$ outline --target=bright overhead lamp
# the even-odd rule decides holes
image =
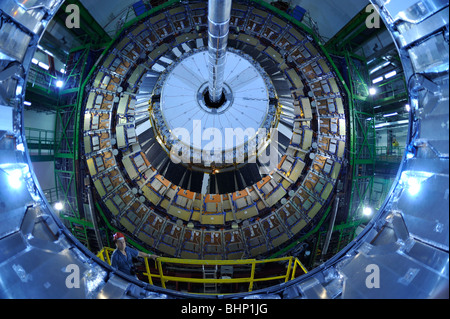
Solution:
[[[364,207],[363,210],[363,214],[364,216],[368,216],[372,215],[373,211],[372,208],[368,207]]]
[[[63,86],[64,82],[62,80],[58,80],[56,83],[56,87],[61,88]]]
[[[381,128],[387,126],[389,126],[389,123],[383,123],[375,125],[375,128]]]
[[[383,77],[380,77],[376,78],[373,80],[372,81],[373,84],[379,83],[379,82],[383,81],[384,78]]]
[[[388,79],[398,74],[397,73],[394,69],[394,71],[392,71],[384,75],[385,79]]]
[[[49,70],[50,67],[46,64],[42,62],[39,62],[38,65],[42,68],[46,70]]]
[[[55,209],[59,211],[61,211],[64,207],[63,203],[59,202],[56,202],[54,206]]]
[[[369,94],[373,96],[374,95],[378,92],[377,91],[375,88],[370,88],[369,90]]]
[[[388,61],[384,63],[383,64],[378,66],[371,70],[370,70],[369,74],[372,74],[376,72],[389,65],[391,63]]]
[[[390,117],[398,115],[398,112],[396,112],[392,113],[384,114],[383,117]]]
[[[410,112],[410,105],[408,104],[405,105],[405,110],[408,112]]]

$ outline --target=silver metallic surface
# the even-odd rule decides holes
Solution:
[[[212,102],[217,102],[221,99],[223,88],[225,61],[226,63],[226,50],[228,38],[231,9],[232,0],[208,0],[208,41],[209,63],[209,87],[208,87],[210,98]]]

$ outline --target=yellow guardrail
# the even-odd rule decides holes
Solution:
[[[144,258],[145,272],[142,274],[147,277],[149,284],[153,285],[153,278],[159,278],[162,288],[167,288],[166,283],[170,281],[201,284],[229,284],[248,283],[248,292],[252,291],[255,282],[260,282],[277,280],[281,280],[285,282],[295,279],[298,268],[299,266],[304,273],[308,272],[302,263],[296,258],[291,256],[272,259],[258,260],[254,259],[234,260],[208,260],[186,259],[163,257],[159,257],[155,262],[157,273],[151,273],[148,258]],[[247,265],[251,266],[250,276],[246,277],[232,278],[194,278],[168,275],[164,273],[164,264],[170,264],[206,266],[243,266]],[[282,262],[287,261],[287,265],[285,274],[275,276],[256,278],[255,275],[256,265],[261,264],[277,262]],[[106,246],[96,255],[102,260],[111,265],[110,254],[115,250]]]

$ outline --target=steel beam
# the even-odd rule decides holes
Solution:
[[[231,0],[208,0],[208,41],[209,63],[209,87],[208,87],[210,99],[213,103],[220,101],[222,95],[223,85],[223,76],[226,57],[226,52],[229,29],[229,24],[231,12]]]

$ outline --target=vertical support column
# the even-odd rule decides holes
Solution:
[[[211,102],[216,103],[220,101],[222,94],[224,78],[223,80],[225,62],[226,60],[226,51],[229,29],[229,24],[231,12],[231,6],[232,0],[208,0],[208,41],[209,63],[209,86],[208,88]]]
[[[325,241],[324,246],[322,250],[322,257],[323,257],[327,254],[329,246],[329,245],[333,231],[334,226],[337,214],[339,203],[340,198],[338,197],[336,197],[334,203],[333,212],[329,223],[329,227],[327,232]]]

